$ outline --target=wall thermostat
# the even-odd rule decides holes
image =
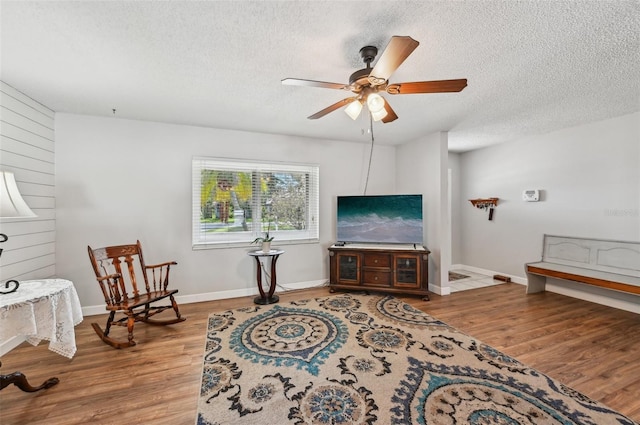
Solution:
[[[523,200],[529,202],[535,202],[539,201],[539,190],[535,189],[537,190],[527,190],[523,191]]]

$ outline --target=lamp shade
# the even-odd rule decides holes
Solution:
[[[36,214],[31,210],[22,197],[17,186],[13,172],[0,171],[0,218],[15,218],[36,217]]]
[[[345,113],[350,116],[353,120],[357,119],[363,107],[363,106],[360,100],[355,100],[349,104],[345,109]]]
[[[388,115],[387,109],[383,108],[379,110],[374,112],[375,111],[371,111],[371,114],[374,121],[379,121]]]
[[[372,93],[368,95],[367,99],[367,103],[369,110],[373,113],[378,112],[384,108],[385,102],[384,98],[383,97],[376,93]]]

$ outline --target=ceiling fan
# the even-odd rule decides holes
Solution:
[[[379,50],[373,46],[366,46],[360,49],[360,54],[367,67],[354,72],[350,77],[348,84],[334,83],[292,78],[283,79],[281,84],[326,88],[351,91],[356,95],[339,101],[308,117],[308,119],[318,119],[346,105],[345,112],[354,120],[358,117],[365,102],[374,120],[389,123],[399,118],[386,100],[377,93],[384,92],[391,95],[430,93],[459,92],[467,86],[467,79],[396,83],[389,83],[390,76],[418,46],[419,42],[408,36],[393,36],[375,65],[372,69],[371,64]]]

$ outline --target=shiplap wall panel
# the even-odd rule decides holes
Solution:
[[[16,246],[34,246],[40,244],[49,244],[55,242],[55,231],[46,231],[37,233],[33,233],[21,235],[12,235],[10,240],[15,242]],[[4,259],[4,253],[3,256]]]
[[[48,196],[47,197],[41,196],[28,196],[23,197],[32,210],[37,214],[39,218],[54,219],[55,209],[55,198]]]
[[[6,151],[3,143],[2,146],[2,158],[1,160],[5,170],[8,168],[17,168],[27,170],[35,171],[42,173],[54,175],[55,169],[54,163],[38,160],[22,154],[13,152]],[[9,171],[13,171],[16,179],[20,186],[20,181],[25,181],[24,176],[10,169]]]
[[[2,121],[11,123],[15,126],[42,137],[52,140],[54,139],[54,129],[48,127],[44,124],[39,123],[23,115],[2,106],[0,109],[0,114]],[[47,121],[51,120],[47,117],[41,116]]]
[[[42,279],[42,276],[54,277],[56,272],[55,265],[50,264],[38,268],[36,264],[35,267],[37,268],[30,269],[30,271],[20,275],[16,276],[16,279],[20,281],[36,279]],[[45,259],[44,258],[45,262],[50,260]],[[28,266],[34,266],[32,264]]]
[[[4,224],[10,224],[14,235],[21,235],[36,234],[46,232],[55,231],[55,220],[49,219],[41,219],[41,217],[37,217],[32,219],[7,219],[5,223],[3,219],[3,232],[8,234],[9,238],[12,237],[5,230]],[[7,248],[13,245],[11,239],[10,240],[4,243],[3,248]]]
[[[54,277],[54,275],[42,275],[38,273],[40,271],[53,269],[55,274],[55,254],[48,255],[31,258],[15,263],[3,266],[2,280],[13,279],[20,281],[27,279],[26,276],[36,276],[34,278],[41,279]]]
[[[17,224],[19,220],[17,219],[11,220],[16,226],[15,234],[28,234],[34,232],[40,228],[40,226],[36,226],[36,219],[40,224],[41,222],[43,227],[47,229],[51,228],[55,229],[55,200],[51,200],[51,198],[37,197],[29,196],[31,197],[23,197],[23,198],[31,208],[33,212],[38,216],[32,219],[27,219],[31,221],[26,223],[26,228]],[[40,202],[46,202],[50,204],[53,202],[53,206],[49,207],[36,208],[36,205]],[[20,233],[16,232],[21,229],[25,230]],[[11,222],[7,218],[6,223]],[[28,221],[26,219],[22,221]]]
[[[0,278],[4,281],[10,279],[24,280],[54,277],[55,271],[55,113],[4,82],[0,82],[0,169],[14,172],[17,184],[26,202],[37,215],[37,218],[21,219],[0,219],[0,231],[8,236],[9,240],[2,245],[3,253],[0,262]]]
[[[15,249],[5,251],[2,256],[3,260],[9,265],[13,265],[34,259],[47,256],[51,254],[55,254],[55,245],[51,243],[44,243],[36,242],[31,245],[29,245]]]
[[[22,151],[22,155],[46,162],[53,163],[55,159],[53,151],[44,149],[17,139],[9,137],[3,135],[0,142],[5,150],[10,152],[18,150]]]
[[[29,183],[23,182],[20,190],[26,200],[26,196],[55,196],[55,186],[51,185],[42,184],[34,183]]]
[[[54,141],[22,129],[10,123],[3,123],[3,128],[2,133],[3,137],[15,140],[27,146],[31,146],[42,149],[49,152],[54,153]]]
[[[30,169],[23,169],[23,172],[21,172],[22,185],[25,187],[25,191],[29,189],[29,185],[41,185],[45,186],[50,187],[50,191],[55,185],[55,177],[53,173],[49,173],[50,167],[49,163],[46,168],[45,168],[40,171],[33,171]],[[22,194],[25,195],[24,191]],[[52,169],[55,171],[55,168]]]
[[[29,106],[29,107],[38,111],[43,115],[53,119],[56,113],[49,108],[35,101],[26,95],[0,80],[0,90],[3,94],[3,96],[14,98]]]
[[[36,124],[53,130],[54,116],[43,114],[42,110],[34,108],[30,104],[25,103],[24,98],[20,99],[5,93],[3,104],[2,106],[8,110],[20,115],[32,121]]]

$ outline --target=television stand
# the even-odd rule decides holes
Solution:
[[[403,245],[347,244],[343,246],[334,245],[329,248],[330,262],[330,291],[334,293],[336,289],[361,291],[366,290],[405,295],[421,295],[425,301],[429,300],[428,289],[428,256],[430,252],[422,245]]]

